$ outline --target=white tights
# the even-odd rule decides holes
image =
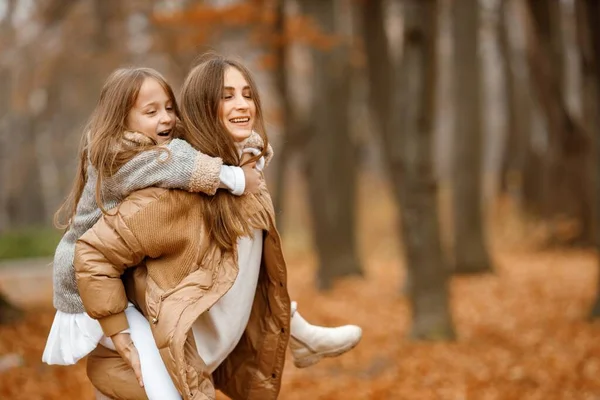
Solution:
[[[177,390],[165,366],[158,350],[148,322],[144,316],[131,304],[125,311],[130,329],[131,338],[137,350],[139,355],[145,392],[149,400],[181,400],[181,396]],[[112,350],[116,350],[110,338],[105,336],[100,340],[100,344]],[[96,400],[104,400],[109,399],[96,390]]]

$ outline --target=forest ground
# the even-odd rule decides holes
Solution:
[[[503,207],[495,207],[489,218],[494,229],[489,239],[496,273],[492,275],[453,278],[451,285],[451,306],[458,338],[454,343],[426,343],[407,340],[411,320],[408,301],[402,294],[402,284],[405,274],[394,226],[395,212],[386,190],[376,180],[361,184],[360,250],[366,277],[341,280],[330,292],[320,293],[314,289],[316,259],[305,227],[306,210],[292,199],[286,203],[295,210],[284,223],[284,241],[289,273],[289,289],[303,316],[312,322],[323,325],[357,324],[363,327],[363,340],[354,350],[336,359],[327,359],[308,369],[297,369],[289,361],[285,368],[280,400],[452,399],[522,399],[527,400],[577,399],[586,400],[600,399],[600,321],[590,323],[586,318],[597,286],[597,255],[591,250],[558,250],[540,249],[534,242],[539,230],[528,229]],[[40,360],[54,312],[49,299],[29,303],[25,301],[26,285],[9,284],[0,271],[0,289],[22,302],[27,310],[25,318],[16,324],[0,327],[0,399],[30,400],[43,399],[93,399],[92,390],[85,375],[85,360],[68,367],[44,365]],[[37,301],[51,283],[47,278],[44,289],[40,279],[24,278],[36,283],[30,291]],[[377,190],[384,194],[372,196]]]

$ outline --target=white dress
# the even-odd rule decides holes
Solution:
[[[104,335],[101,327],[98,321],[90,317],[87,313],[71,314],[57,311],[48,337],[47,343],[42,356],[42,361],[48,364],[69,365],[74,364],[82,358],[88,355],[92,350],[96,348],[100,340]]]

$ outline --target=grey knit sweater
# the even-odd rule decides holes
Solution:
[[[198,152],[183,140],[174,139],[164,146],[169,149],[170,155],[164,151],[150,150],[141,153],[127,163],[112,177],[103,181],[103,205],[106,210],[114,208],[129,194],[137,190],[152,186],[181,189],[213,195],[219,187],[222,162],[221,158],[213,158]],[[70,227],[59,243],[55,253],[53,266],[54,296],[53,304],[57,310],[67,313],[80,313],[85,312],[77,286],[73,264],[76,241],[99,220],[102,214],[95,199],[97,172],[90,164],[87,169],[87,180]]]

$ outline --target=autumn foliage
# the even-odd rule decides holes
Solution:
[[[456,343],[425,343],[406,340],[411,320],[406,296],[400,294],[405,273],[398,256],[391,205],[386,199],[362,215],[361,251],[365,258],[366,277],[341,280],[331,292],[319,293],[314,288],[315,253],[310,250],[303,230],[290,229],[306,219],[306,210],[294,203],[295,214],[286,218],[287,233],[284,238],[290,277],[290,293],[299,304],[299,311],[311,321],[325,325],[356,323],[364,328],[364,338],[355,350],[339,358],[325,360],[313,367],[300,370],[287,363],[283,380],[282,400],[377,400],[484,399],[511,400],[600,399],[600,322],[588,322],[586,317],[595,293],[597,270],[596,254],[589,251],[537,251],[528,246],[506,246],[507,240],[495,244],[493,254],[497,274],[453,279],[451,286],[451,304],[458,337]],[[50,309],[32,309],[23,322],[0,328],[0,357],[15,354],[23,357],[22,364],[0,372],[0,398],[19,400],[46,399],[92,399],[92,391],[85,377],[85,361],[70,367],[50,367],[41,363],[40,358],[53,315]],[[375,188],[365,184],[361,201],[365,201]]]

